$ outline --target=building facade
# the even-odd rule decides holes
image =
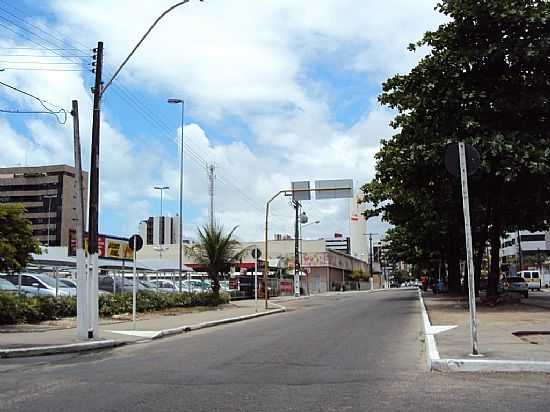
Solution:
[[[166,216],[154,216],[156,217],[151,217],[139,223],[139,234],[143,239],[145,245],[171,245],[178,244],[179,234],[179,216],[172,217]]]
[[[52,165],[48,166],[16,167],[0,168],[0,202],[6,204],[22,204],[26,210],[25,216],[32,224],[33,235],[41,244],[51,246],[68,246],[69,240],[69,232],[76,229],[76,188],[76,168],[66,165]],[[83,193],[84,205],[87,205],[87,186],[88,176],[87,172],[83,172]],[[85,215],[87,207],[83,207]]]
[[[342,284],[350,284],[352,272],[361,270],[365,275],[368,274],[368,266],[367,262],[344,253],[328,248],[325,239],[318,240],[302,240],[300,250],[301,267],[303,272],[301,279],[302,288],[312,293],[320,293],[332,290],[340,290]],[[290,278],[294,271],[294,252],[295,242],[292,238],[283,240],[269,240],[269,255],[267,259],[272,276],[284,277],[286,273]],[[256,242],[240,242],[240,248],[244,251],[241,261],[235,263],[234,272],[249,272],[254,271],[255,259],[252,255],[252,251],[256,248],[261,251],[261,260],[265,260],[265,241]],[[144,245],[143,249],[138,252],[138,259],[149,259],[158,257],[158,250],[152,245]],[[178,262],[178,248],[169,248],[163,252],[162,259]],[[183,255],[184,264],[199,272],[205,269],[199,265],[188,255]]]
[[[546,232],[542,231],[536,232],[524,231],[508,233],[505,238],[502,239],[500,253],[501,266],[504,271],[510,271],[513,273],[518,270],[525,270],[531,267],[548,267],[550,258],[550,231]]]

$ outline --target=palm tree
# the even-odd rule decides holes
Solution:
[[[195,260],[195,262],[206,266],[208,275],[211,280],[211,284],[212,290],[215,296],[219,295],[220,286],[219,279],[220,274],[228,271],[231,263],[241,258],[243,251],[239,249],[239,242],[232,237],[238,226],[236,226],[229,232],[225,234],[222,226],[215,224],[204,226],[198,229],[198,242],[187,249],[187,254]]]

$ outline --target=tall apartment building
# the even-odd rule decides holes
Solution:
[[[178,244],[179,234],[179,216],[172,217],[166,216],[154,216],[156,217],[151,217],[139,223],[139,233],[146,245],[161,245]]]
[[[51,165],[47,166],[15,167],[0,168],[0,202],[6,204],[22,204],[26,209],[25,217],[31,221],[34,237],[44,245],[57,246],[68,246],[70,230],[76,230],[76,168],[66,165]],[[83,171],[83,188],[84,204],[87,205],[87,189],[88,173]]]

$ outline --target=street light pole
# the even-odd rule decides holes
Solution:
[[[179,99],[168,99],[167,103],[174,104],[181,104],[181,130],[180,155],[179,198],[179,237],[178,241],[179,247],[178,259],[179,281],[179,292],[182,293],[182,269],[183,241],[182,237],[183,233],[183,225],[182,221],[183,207],[184,174],[184,113],[185,103],[183,99]],[[188,292],[191,293],[191,283],[188,274]]]
[[[319,224],[321,220],[319,220],[305,224],[300,223],[300,268],[303,268],[303,253],[304,255],[303,248],[303,229],[315,224]],[[310,295],[309,284],[309,273],[306,272],[306,284],[307,288],[306,292],[308,296]]]
[[[47,233],[47,248],[51,247],[50,246],[50,236],[51,212],[51,200],[57,197],[54,195],[47,195],[42,197],[44,198],[42,199],[48,199],[48,214]]]

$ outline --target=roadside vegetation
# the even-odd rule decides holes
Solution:
[[[20,295],[12,293],[0,293],[0,325],[24,323],[32,323],[76,316],[76,297],[43,297]],[[229,295],[225,293],[217,294],[211,293],[160,293],[147,291],[137,294],[137,312],[150,312],[182,307],[217,306],[229,302]],[[126,293],[112,295],[99,295],[99,316],[106,317],[121,314],[128,314],[132,312],[132,293]]]

